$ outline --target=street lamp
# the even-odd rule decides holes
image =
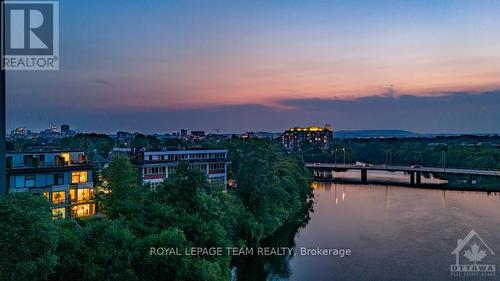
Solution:
[[[342,148],[343,152],[343,163],[345,166],[346,162],[346,156],[345,151],[346,153],[345,148]]]
[[[443,170],[447,169],[446,168],[446,158],[447,148],[444,148],[442,151],[442,160]]]

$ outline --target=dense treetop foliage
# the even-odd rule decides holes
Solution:
[[[51,213],[49,208],[49,204],[44,198],[35,196],[28,193],[13,193],[5,196],[0,199],[0,280],[42,280],[46,279],[48,275],[54,272],[54,268],[58,261],[55,251],[58,241],[59,234],[57,226],[51,219]]]
[[[127,158],[120,156],[113,159],[103,175],[107,183],[106,190],[99,195],[101,202],[100,214],[91,218],[78,220],[69,219],[52,221],[46,201],[30,194],[6,196],[0,200],[1,235],[0,273],[5,280],[211,280],[230,280],[232,257],[226,254],[195,256],[183,254],[185,250],[194,247],[229,247],[254,246],[277,231],[281,226],[295,218],[298,212],[309,210],[311,196],[308,174],[302,162],[286,155],[274,148],[270,142],[254,140],[231,140],[224,144],[231,150],[231,171],[237,186],[235,190],[226,191],[210,184],[203,172],[184,163],[179,164],[174,174],[153,191],[140,185],[138,171]],[[165,247],[179,249],[180,255],[151,255],[151,247]],[[24,226],[23,232],[18,230],[19,226]],[[10,249],[10,254],[4,251]]]
[[[440,167],[446,164],[449,167],[473,167],[489,169],[500,169],[500,137],[496,136],[461,136],[457,137],[415,138],[391,138],[369,139],[336,139],[332,149],[328,151],[322,151],[311,147],[307,147],[301,152],[305,161],[314,162],[319,162],[323,161],[332,162],[343,163],[344,154],[343,149],[346,151],[346,162],[351,163],[357,161],[376,164],[398,164],[432,166]]]

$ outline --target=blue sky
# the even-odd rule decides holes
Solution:
[[[500,88],[500,1],[190,1],[176,1],[60,0],[60,70],[55,72],[22,72],[8,73],[7,124],[9,128],[24,126],[39,129],[53,123],[68,123],[84,131],[114,132],[120,130],[163,132],[182,128],[230,131],[265,130],[277,131],[296,125],[331,123],[338,129],[403,129],[424,132],[500,132],[500,122],[491,122],[492,118],[500,119],[498,111],[491,103]],[[464,114],[464,94],[468,103],[476,105]],[[414,107],[408,107],[408,97],[413,97]],[[436,119],[443,114],[454,117]],[[332,105],[326,109],[322,104]]]

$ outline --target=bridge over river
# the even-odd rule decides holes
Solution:
[[[340,172],[350,170],[359,170],[362,183],[368,183],[368,171],[372,170],[375,171],[403,172],[409,175],[409,181],[410,185],[420,185],[422,174],[443,175],[457,175],[468,176],[469,182],[475,177],[498,177],[500,180],[500,171],[498,170],[475,169],[434,167],[425,167],[416,165],[412,166],[386,165],[354,164],[315,163],[306,163],[306,167],[314,171],[315,178],[334,178],[333,173],[336,172]]]

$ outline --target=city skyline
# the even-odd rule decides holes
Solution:
[[[199,1],[149,1],[142,3],[122,1],[105,2],[91,1],[60,1],[61,59],[59,71],[7,72],[7,128],[26,126],[36,130],[44,128],[51,123],[68,123],[81,130],[110,133],[122,130],[154,133],[186,128],[232,132],[257,131],[283,131],[289,127],[331,123],[336,130],[385,129],[400,129],[424,133],[500,133],[498,105],[500,101],[500,35],[499,3],[495,1],[441,1],[428,6],[424,1],[331,2],[259,1],[222,1],[214,3]]]

